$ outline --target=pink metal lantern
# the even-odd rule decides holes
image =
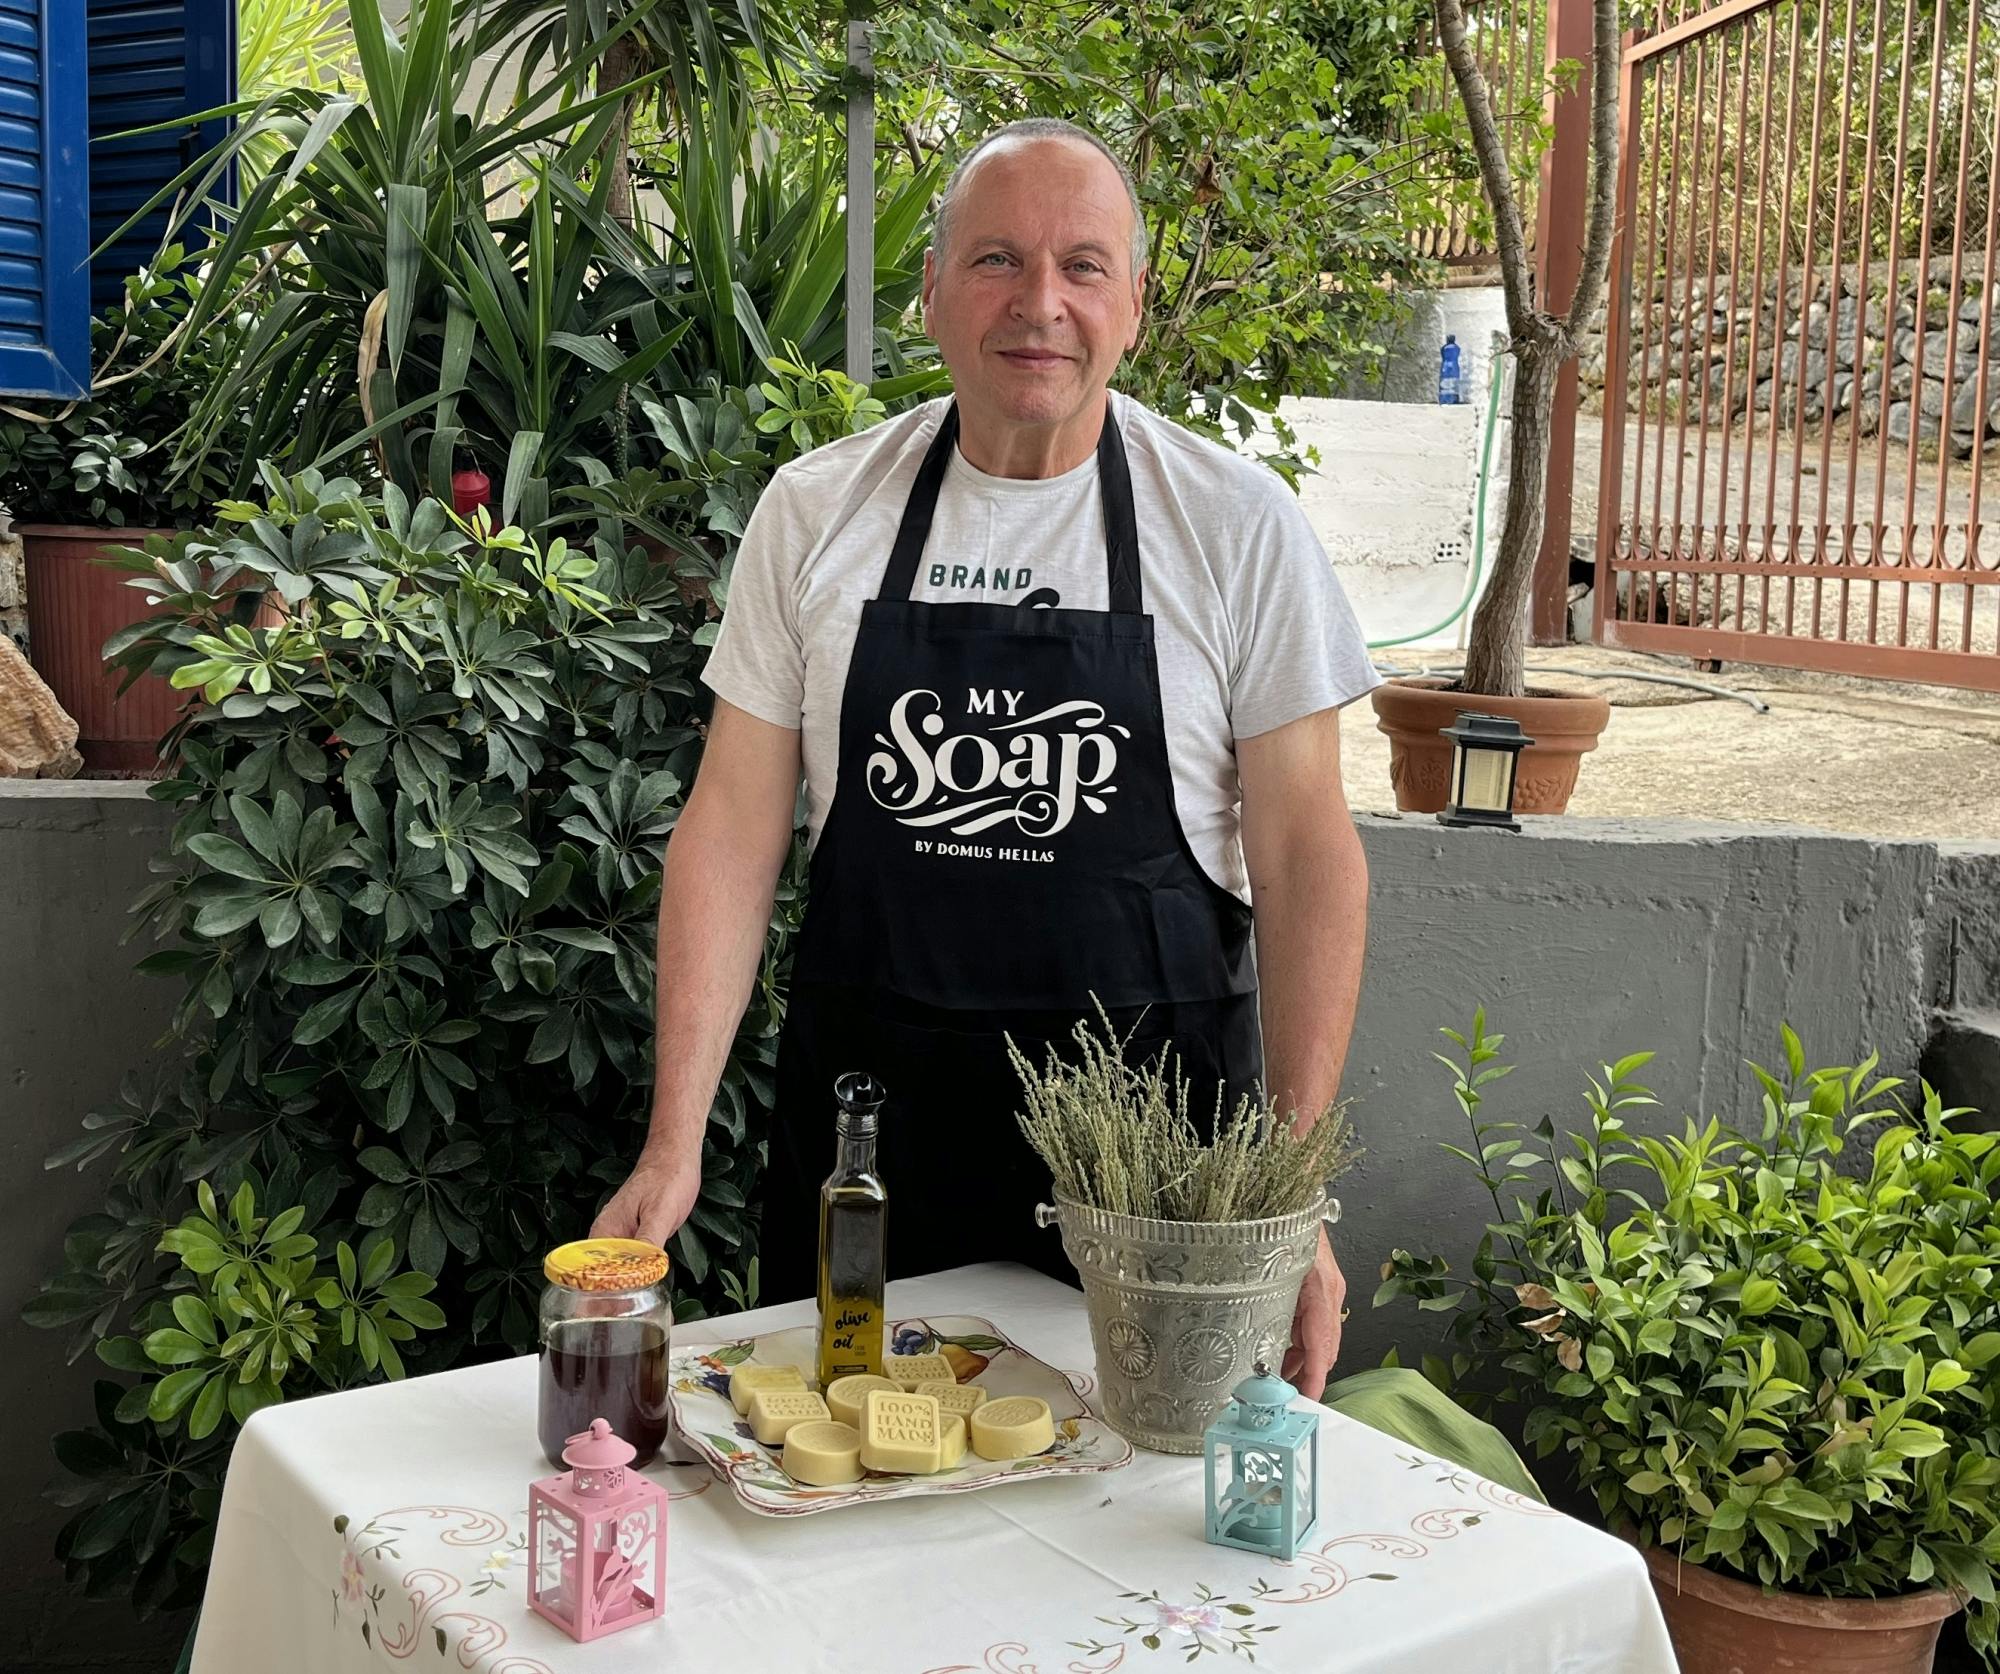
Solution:
[[[600,1417],[585,1432],[569,1437],[561,1457],[571,1470],[534,1481],[529,1491],[530,1607],[580,1643],[660,1616],[664,1607],[667,1491],[643,1475],[626,1469],[637,1453]]]

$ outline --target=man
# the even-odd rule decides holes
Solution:
[[[1038,119],[1001,128],[965,160],[947,187],[924,272],[924,316],[955,392],[779,470],[746,529],[706,679],[718,701],[700,772],[668,848],[660,918],[658,1067],[650,1135],[633,1173],[592,1230],[666,1241],[697,1198],[702,1134],[717,1080],[755,978],[803,770],[815,851],[779,1064],[761,1247],[764,1293],[784,1299],[813,1289],[818,1185],[832,1164],[835,1077],[864,1069],[886,1084],[880,1166],[890,1194],[891,1270],[923,1272],[995,1257],[1062,1267],[1056,1236],[1032,1225],[1048,1179],[1014,1127],[1021,1087],[1006,1053],[1010,1037],[1036,1064],[1101,1002],[1136,1058],[1174,1049],[1201,1115],[1260,1086],[1308,1121],[1335,1097],[1359,988],[1367,889],[1364,857],[1341,793],[1337,710],[1376,682],[1354,619],[1292,494],[1276,475],[1106,389],[1141,330],[1146,248],[1133,182],[1100,141],[1069,124]],[[1316,1396],[1335,1355],[1344,1285],[1325,1240],[1301,1297],[1287,1372]]]

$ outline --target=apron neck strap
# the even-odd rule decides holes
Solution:
[[[1108,399],[1096,453],[1105,526],[1109,609],[1116,613],[1139,614],[1143,608],[1136,523],[1128,465],[1120,432]],[[955,400],[949,407],[923,461],[905,507],[880,595],[884,601],[908,601],[934,518],[938,496],[959,436],[959,415]]]

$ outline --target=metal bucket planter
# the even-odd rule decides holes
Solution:
[[[1104,1415],[1113,1428],[1139,1446],[1166,1453],[1199,1454],[1207,1426],[1260,1359],[1275,1369],[1282,1362],[1301,1285],[1316,1256],[1322,1224],[1338,1219],[1338,1201],[1326,1198],[1291,1216],[1242,1223],[1193,1223],[1124,1216],[1062,1199],[1036,1210],[1039,1225],[1056,1225],[1085,1292]]]

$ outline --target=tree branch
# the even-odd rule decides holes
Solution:
[[[1442,50],[1459,92],[1482,182],[1494,217],[1496,247],[1511,333],[1518,341],[1529,333],[1534,310],[1534,291],[1521,213],[1510,176],[1505,148],[1486,82],[1468,39],[1463,0],[1434,0]],[[1615,0],[1598,0],[1598,5],[1615,4]]]
[[[1566,323],[1568,335],[1575,341],[1585,328],[1607,276],[1618,208],[1619,186],[1619,122],[1620,20],[1618,0],[1593,0],[1592,145],[1590,161],[1590,209],[1584,256]]]

